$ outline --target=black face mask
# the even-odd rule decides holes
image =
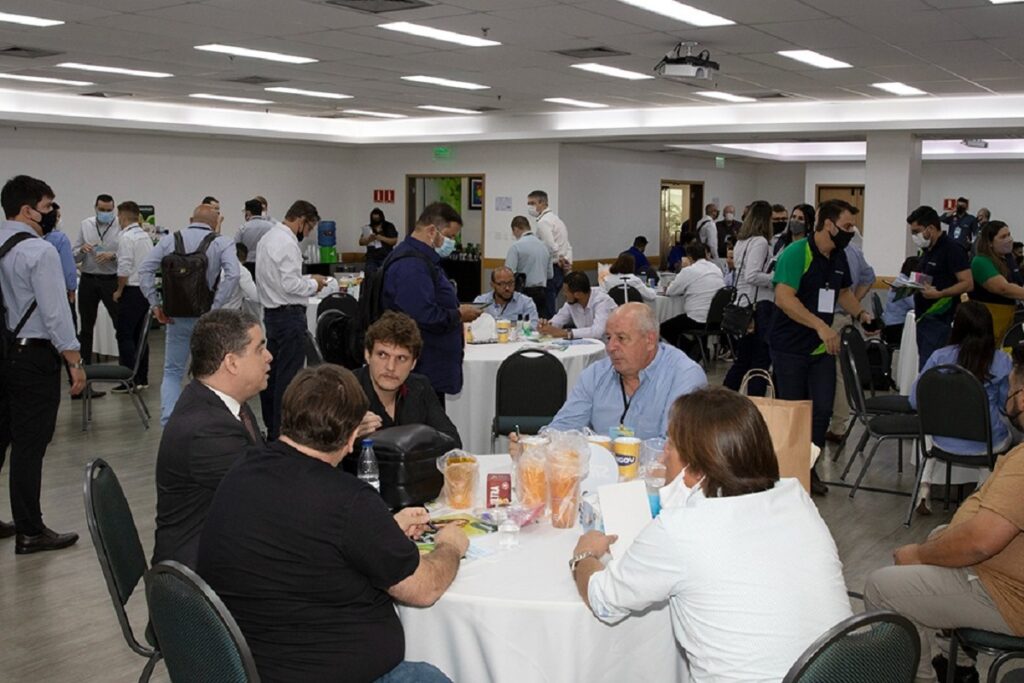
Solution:
[[[957,208],[957,214],[961,215],[966,213],[967,207],[962,205],[958,205]]]
[[[384,220],[377,218],[372,218],[370,224],[373,226],[378,226],[382,224]]]
[[[773,234],[777,235],[782,233],[787,228],[788,224],[788,220],[773,220],[772,223],[773,230]]]
[[[837,249],[843,250],[849,245],[854,235],[854,231],[847,231],[840,228],[837,233],[831,236],[833,243]]]
[[[51,210],[50,212],[41,214],[42,218],[40,219],[39,224],[44,235],[50,233],[56,228],[57,222],[57,210]]]

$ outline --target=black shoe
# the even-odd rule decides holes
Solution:
[[[16,532],[16,528],[14,522],[6,522],[0,521],[0,538],[8,538],[14,536]]]
[[[956,683],[979,683],[979,674],[977,670],[974,666],[956,666],[955,679]],[[938,655],[931,660],[931,662],[940,683],[947,681],[948,665],[948,659],[943,655]]]
[[[824,496],[828,491],[828,487],[820,478],[817,473],[813,468],[811,471],[811,491],[812,495]]]
[[[104,397],[106,394],[106,392],[93,390],[90,393],[92,399],[98,399]],[[85,392],[83,392],[76,396],[72,396],[72,400],[80,400],[84,398]]]
[[[29,554],[37,552],[64,549],[78,542],[78,534],[73,532],[61,534],[44,527],[42,532],[35,535],[17,534],[15,552],[17,554]]]

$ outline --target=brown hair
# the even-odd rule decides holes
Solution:
[[[368,401],[358,381],[350,370],[332,364],[324,364],[300,370],[284,392],[281,423],[281,434],[301,445],[321,452],[330,453],[336,452],[344,446],[360,423],[368,408]]]
[[[414,358],[418,358],[421,352],[423,343],[421,335],[417,325],[413,319],[406,314],[393,311],[387,311],[367,329],[365,336],[365,350],[372,353],[376,343],[382,343],[400,347],[407,349]]]
[[[758,236],[764,237],[769,243],[772,238],[772,230],[771,219],[772,207],[767,201],[758,200],[749,205],[744,217],[742,225],[738,233],[738,240],[742,241]]]
[[[1006,223],[998,220],[990,221],[982,228],[980,238],[977,242],[977,249],[978,255],[984,256],[991,260],[1000,274],[1004,277],[1008,277],[1009,271],[1005,258],[995,252],[993,244],[996,237],[1002,229],[1008,227]]]
[[[612,274],[633,274],[635,271],[635,260],[633,256],[626,252],[624,252],[619,255],[614,263],[610,267],[609,272]]]
[[[671,410],[668,435],[684,464],[704,475],[703,489],[707,497],[727,497],[759,492],[772,488],[779,478],[779,467],[766,424],[756,406],[746,397],[720,386],[703,388],[677,398]]]

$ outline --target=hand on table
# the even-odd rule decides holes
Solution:
[[[459,311],[461,322],[471,322],[477,319],[482,313],[482,309],[470,304],[460,304]]]
[[[382,427],[382,418],[371,411],[367,411],[357,428],[357,436],[361,438],[371,433],[376,431]]]
[[[919,552],[920,545],[916,544],[909,544],[896,549],[893,554],[894,562],[897,565],[915,565],[922,564],[920,559]]]
[[[439,546],[443,544],[451,545],[458,550],[460,557],[464,557],[469,545],[469,539],[461,528],[453,524],[446,524],[438,533],[435,538],[436,544]]]
[[[607,535],[597,531],[589,531],[581,536],[577,543],[573,554],[576,555],[586,552],[592,553],[595,558],[600,558],[609,552],[610,546],[618,540],[618,535]]]
[[[425,508],[419,507],[410,507],[402,510],[395,514],[394,518],[399,527],[406,536],[414,540],[419,539],[422,534],[427,528],[427,524],[429,521],[429,513]]]
[[[557,327],[546,321],[541,321],[538,328],[539,332],[543,335],[559,338],[563,338],[567,337],[567,331],[558,327]]]
[[[519,436],[517,432],[512,432],[508,435],[509,445],[509,453],[514,462],[523,453],[523,446],[519,441]]]

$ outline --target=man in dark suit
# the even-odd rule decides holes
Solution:
[[[200,535],[210,503],[223,476],[249,447],[266,445],[253,413],[246,403],[266,387],[272,357],[266,347],[266,340],[258,320],[250,314],[236,310],[218,309],[205,314],[197,321],[190,343],[193,379],[184,389],[162,434],[156,464],[157,514],[153,564],[170,558],[195,569]]]

